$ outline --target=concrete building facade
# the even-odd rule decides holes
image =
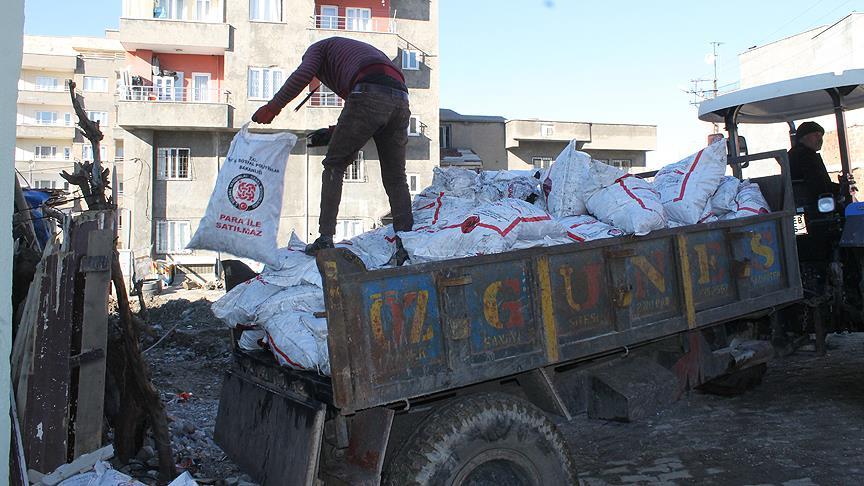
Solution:
[[[19,79],[16,118],[15,166],[24,185],[41,188],[69,189],[68,184],[58,175],[62,171],[71,169],[75,161],[93,160],[92,148],[75,127],[77,118],[72,107],[67,82],[71,78],[76,84],[76,88],[83,96],[85,109],[91,119],[99,120],[104,136],[100,158],[105,166],[122,173],[122,163],[114,164],[115,160],[123,161],[122,134],[117,132],[114,89],[118,62],[123,59],[124,53],[118,41],[106,38],[27,36],[23,38],[23,54]]]
[[[127,53],[117,103],[119,124],[127,131],[124,141],[126,194],[132,230],[128,242],[135,253],[170,259],[191,266],[213,267],[214,254],[183,249],[205,209],[220,166],[233,136],[273,94],[298,64],[308,45],[331,36],[350,37],[376,46],[402,67],[410,91],[412,116],[407,153],[407,170],[412,190],[418,190],[431,181],[431,168],[438,163],[438,4],[422,0],[212,0],[188,2],[141,0],[124,0],[118,37]],[[321,167],[326,148],[305,149],[302,136],[318,128],[335,125],[344,102],[323,86],[299,112],[292,109],[301,99],[293,101],[266,130],[289,130],[301,137],[288,161],[279,243],[285,244],[292,230],[307,241],[317,237]],[[366,144],[346,176],[336,238],[350,237],[379,225],[389,211],[374,143]]]
[[[548,167],[571,140],[576,140],[580,149],[590,154],[594,158],[629,171],[638,172],[646,166],[646,152],[656,149],[656,125],[611,124],[534,120],[507,120],[503,117],[463,115],[448,109],[442,109],[440,116],[440,138],[442,145],[442,165],[459,165],[470,168],[489,170],[525,170]],[[464,155],[469,153],[477,156],[469,160]]]

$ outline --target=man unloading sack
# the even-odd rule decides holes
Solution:
[[[795,144],[788,152],[792,180],[804,180],[810,193],[807,197],[816,198],[825,193],[839,194],[839,185],[831,180],[821,156],[817,152],[822,149],[824,130],[819,124],[811,121],[801,123],[794,136]]]
[[[333,37],[315,43],[307,49],[300,64],[270,101],[256,111],[252,118],[255,122],[269,124],[291,100],[297,96],[315,77],[346,101],[334,130],[330,130],[329,146],[323,162],[322,187],[318,239],[306,246],[306,253],[312,255],[325,248],[332,248],[342,190],[344,172],[355,159],[358,152],[370,138],[374,139],[379,155],[383,184],[389,200],[395,232],[412,230],[413,222],[410,196],[405,171],[405,159],[408,127],[410,119],[408,93],[403,74],[384,53],[372,46],[352,39]],[[400,266],[409,257],[397,235],[396,241],[397,249],[389,263]],[[316,139],[326,139],[313,145],[326,144],[328,128],[316,133]]]

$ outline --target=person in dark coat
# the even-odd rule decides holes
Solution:
[[[821,157],[818,153],[823,143],[824,129],[818,124],[812,121],[802,122],[796,131],[794,139],[796,144],[788,151],[792,180],[805,180],[809,193],[809,197],[818,197],[822,194],[829,193],[839,196],[839,184],[832,181]]]

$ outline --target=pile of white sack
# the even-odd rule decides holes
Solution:
[[[510,171],[475,172],[460,168],[434,169],[433,183],[413,200],[414,231],[399,234],[412,264],[629,235],[642,235],[663,228],[738,218],[770,212],[757,184],[726,176],[726,144],[721,140],[685,159],[662,168],[650,182],[598,161],[575,149],[572,141],[545,173]],[[259,276],[235,287],[213,305],[213,313],[229,326],[244,329],[239,345],[246,350],[268,348],[282,365],[330,375],[326,319],[314,316],[324,311],[322,283],[314,258],[303,254],[304,243],[293,232],[288,246],[279,250]],[[396,249],[392,226],[386,226],[336,244],[355,253],[369,269],[383,268]]]

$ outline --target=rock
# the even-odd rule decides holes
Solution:
[[[225,478],[224,482],[225,486],[237,486],[239,479],[236,477],[228,477],[230,478]]]
[[[145,445],[140,449],[136,455],[136,459],[141,460],[139,461],[145,462],[155,456],[155,451],[153,447],[148,445]]]
[[[160,473],[156,470],[148,470],[146,474],[149,478],[156,479],[158,478],[159,474]]]
[[[154,457],[148,460],[147,461],[147,466],[152,468],[154,467],[158,468],[159,464],[159,459]]]
[[[182,431],[188,435],[190,435],[196,432],[196,427],[192,424],[189,422],[185,422],[182,428]]]

